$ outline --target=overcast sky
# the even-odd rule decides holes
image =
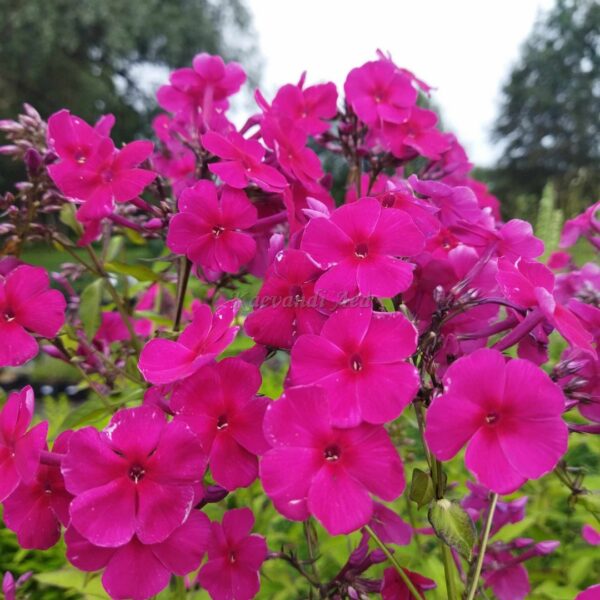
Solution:
[[[397,65],[407,68],[436,89],[432,98],[441,108],[446,128],[455,132],[473,161],[480,165],[491,165],[499,153],[490,140],[491,127],[497,113],[501,86],[519,55],[520,46],[530,31],[539,12],[551,8],[554,0],[246,0],[252,13],[264,62],[262,90],[269,99],[281,84],[297,81],[302,70],[308,70],[308,83],[334,80],[340,90],[347,72],[353,67],[373,59],[377,48],[390,52]]]

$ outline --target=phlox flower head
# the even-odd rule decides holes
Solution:
[[[44,422],[30,428],[34,410],[34,395],[31,387],[27,386],[20,391],[10,394],[5,404],[0,411],[0,503],[12,494],[21,482],[29,484],[35,481],[40,459],[41,452],[45,448],[48,423]]]
[[[185,521],[173,530],[163,541],[156,543],[144,543],[136,536],[126,543],[117,547],[102,547],[94,545],[72,526],[66,532],[67,558],[74,566],[83,571],[94,572],[103,569],[102,583],[109,596],[116,600],[146,600],[157,595],[168,585],[172,575],[183,577],[198,568],[206,551],[210,534],[210,523],[206,515],[194,509]]]
[[[19,366],[35,357],[39,350],[38,343],[32,334],[48,338],[55,337],[64,323],[66,303],[64,296],[58,291],[49,289],[49,276],[43,268],[23,264],[13,269],[4,277],[0,276],[0,345],[0,366]]]
[[[215,365],[207,365],[175,387],[170,402],[170,407],[176,414],[175,420],[185,422],[199,438],[208,457],[211,473],[216,483],[229,490],[249,486],[258,476],[258,456],[268,449],[262,430],[263,417],[268,403],[268,398],[256,396],[261,383],[260,371],[257,367],[238,358],[227,358]]]
[[[70,503],[73,497],[65,488],[63,476],[58,465],[50,465],[40,464],[34,480],[30,482],[21,482],[20,486],[4,501],[4,520],[7,527],[16,533],[21,548],[45,550],[53,546],[58,542],[61,532],[61,525],[66,527],[70,520],[69,509]],[[53,452],[60,454],[66,453],[70,437],[72,432],[66,431],[59,435],[53,446]]]
[[[463,446],[467,446],[465,464],[481,483],[496,493],[505,494],[515,491],[529,479],[537,479],[554,468],[567,449],[568,429],[562,417],[566,402],[561,391],[539,367],[526,360],[517,359],[507,361],[499,351],[488,349],[481,349],[452,363],[444,377],[444,394],[435,398],[427,411],[426,426],[426,442],[435,456],[444,461],[454,457]]]
[[[277,254],[273,263],[268,271],[263,284],[255,302],[255,308],[246,319],[244,325],[246,333],[258,343],[274,347],[290,349],[297,336],[308,333],[318,334],[327,318],[325,301],[314,293],[315,281],[322,272],[302,250],[288,249]]]
[[[267,555],[267,544],[262,536],[251,533],[254,522],[254,516],[248,507],[226,511],[220,523],[212,522],[208,548],[208,560],[200,569],[198,580],[201,586],[207,590],[213,600],[251,600],[258,592],[260,588],[259,570]]]
[[[424,236],[407,213],[399,210],[385,210],[375,198],[364,198],[356,202],[342,206],[334,211],[329,218],[314,218],[307,224],[301,243],[301,249],[308,253],[319,267],[327,271],[318,279],[315,288],[317,293],[330,301],[339,301],[358,296],[391,297],[406,290],[412,282],[413,265],[400,259],[417,254],[424,248]]]
[[[171,84],[162,86],[157,93],[157,99],[160,106],[166,110],[190,120],[195,126],[199,125],[196,118],[200,117],[205,126],[211,125],[216,111],[224,111],[228,106],[227,101],[228,97],[238,92],[247,77],[241,65],[235,62],[225,63],[221,57],[204,53],[200,53],[193,58],[192,68],[183,68],[173,71],[169,78]]]
[[[167,422],[163,413],[150,406],[143,406],[138,408],[124,409],[115,414],[108,426],[101,432],[89,426],[73,433],[69,442],[69,448],[61,467],[67,490],[75,496],[70,508],[71,525],[92,544],[104,547],[116,547],[129,543],[135,536],[143,545],[164,542],[189,516],[206,467],[206,456],[200,441],[183,422]]]
[[[393,501],[402,493],[405,484],[402,462],[384,427],[363,423],[352,428],[339,429],[333,425],[326,397],[322,389],[316,386],[303,386],[289,389],[281,399],[269,405],[264,419],[264,430],[267,441],[272,447],[260,460],[260,477],[265,491],[281,514],[291,520],[305,520],[311,514],[333,535],[346,534],[359,529],[371,520],[375,509],[371,493],[386,501]]]
[[[344,85],[346,99],[358,117],[366,124],[372,126],[380,125],[384,122],[401,123],[408,119],[411,107],[415,105],[418,93],[409,77],[388,60],[369,61],[360,67],[352,69],[348,75]]]
[[[210,171],[216,175],[225,183],[234,188],[240,189],[244,188],[250,183],[254,183],[264,191],[273,192],[281,192],[288,184],[284,176],[276,169],[263,163],[262,161],[266,152],[265,148],[255,140],[247,140],[237,132],[233,131],[226,136],[211,131],[201,137],[202,145],[210,152],[222,160],[215,162],[210,162],[209,167]]]
[[[179,213],[170,220],[166,245],[174,252],[184,254],[196,265],[215,271],[223,271],[229,273],[237,273],[241,267],[252,259],[256,252],[256,243],[252,235],[243,231],[255,225],[257,218],[257,210],[243,191],[224,186],[219,195],[215,184],[209,181],[200,181],[193,186],[184,190],[178,200]]]
[[[207,304],[194,304],[192,320],[176,341],[160,338],[151,339],[142,350],[138,366],[145,379],[154,384],[164,384],[171,383],[189,376],[210,362],[232,342],[239,328],[230,326],[240,306],[240,302],[236,300],[224,303],[213,313]]]
[[[295,385],[319,384],[326,392],[330,406],[332,423],[340,427],[350,427],[358,425],[362,420],[375,424],[382,424],[398,417],[402,411],[412,400],[419,386],[419,380],[416,368],[405,361],[416,350],[417,332],[413,325],[400,313],[378,313],[369,308],[340,308],[324,324],[320,335],[308,334],[299,337],[291,351],[291,382]]]
[[[63,160],[48,167],[49,174],[61,192],[69,197],[83,202],[77,213],[77,217],[82,223],[96,221],[111,214],[113,210],[115,202],[125,202],[136,198],[155,177],[155,173],[138,166],[152,154],[153,144],[147,141],[134,141],[117,150],[110,137],[86,133],[83,143],[78,133],[83,127],[81,118],[73,116],[61,114],[59,119],[52,131],[59,150],[65,154]]]

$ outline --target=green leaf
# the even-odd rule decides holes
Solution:
[[[409,498],[418,505],[419,508],[429,503],[434,498],[434,489],[433,482],[429,474],[422,470],[415,467],[412,474],[412,479],[409,494]]]
[[[588,492],[581,494],[577,496],[577,502],[581,504],[586,509],[593,514],[600,514],[600,492],[594,491],[592,492],[588,491]]]
[[[81,594],[87,599],[94,599],[109,600],[109,597],[104,590],[99,577],[91,577],[86,573],[70,568],[65,568],[55,571],[37,574],[34,579],[43,584],[55,586],[63,589],[76,591]]]
[[[105,263],[104,267],[107,271],[113,273],[131,276],[140,281],[151,281],[155,282],[160,280],[160,276],[149,268],[141,265],[131,265],[117,261]]]
[[[83,229],[81,223],[76,219],[75,214],[76,210],[74,204],[70,203],[65,203],[62,207],[59,214],[59,218],[62,223],[66,225],[79,235],[83,234]]]
[[[101,321],[100,308],[102,297],[102,293],[103,279],[98,279],[86,287],[81,294],[79,313],[87,338],[91,340],[100,326]]]
[[[61,424],[61,429],[64,430],[77,428],[98,423],[98,422],[112,414],[112,409],[103,402],[98,396],[94,396],[78,406],[68,414]]]
[[[468,513],[456,502],[445,499],[441,499],[436,501],[429,510],[428,514],[428,518],[437,535],[447,544],[455,548],[464,557],[470,561],[472,557],[472,551],[476,541],[476,531],[474,523]]]

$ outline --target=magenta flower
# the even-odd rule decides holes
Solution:
[[[322,272],[309,258],[307,254],[299,250],[288,249],[277,254],[275,260],[266,277],[254,304],[254,310],[246,319],[244,325],[247,334],[258,343],[274,347],[289,349],[298,335],[310,333],[318,334],[327,318],[323,299],[316,296],[314,292],[315,281]]]
[[[151,339],[144,347],[141,353],[138,367],[145,379],[154,384],[162,384],[171,383],[189,376],[204,365],[209,363],[233,341],[239,328],[230,326],[240,306],[240,302],[236,300],[227,302],[220,306],[213,315],[209,306],[204,304],[193,305],[193,319],[176,341],[160,338]]]
[[[49,144],[60,158],[80,166],[84,165],[95,152],[102,138],[108,137],[110,126],[107,131],[102,125],[106,120],[101,121],[100,127],[93,127],[79,117],[71,115],[68,110],[63,109],[48,117],[48,140]]]
[[[0,503],[12,494],[21,482],[31,483],[35,480],[41,453],[45,446],[48,427],[48,422],[41,423],[28,430],[33,417],[34,407],[34,395],[31,386],[26,386],[21,391],[10,394],[0,413]]]
[[[315,288],[318,294],[333,301],[341,301],[358,295],[369,296],[391,297],[406,290],[412,282],[413,265],[398,258],[418,254],[424,247],[424,237],[409,215],[399,210],[384,210],[375,198],[364,198],[356,202],[345,205],[333,211],[330,218],[314,218],[307,224],[301,244],[302,250],[306,251],[320,267],[327,270],[318,280]]]
[[[529,479],[537,479],[554,468],[567,449],[568,429],[562,418],[565,402],[562,392],[541,369],[529,361],[519,359],[506,361],[500,352],[489,349],[481,349],[452,363],[444,377],[445,393],[434,399],[427,413],[426,426],[426,440],[433,454],[440,460],[449,460],[467,443],[465,464],[481,483],[493,491],[502,494],[512,493]]]
[[[221,57],[202,53],[195,56],[193,60],[193,68],[184,68],[173,71],[170,76],[170,85],[161,86],[157,93],[157,101],[162,108],[174,113],[179,113],[186,118],[194,118],[197,110],[201,109],[205,124],[209,124],[215,108],[223,109],[227,107],[227,98],[239,91],[246,78],[243,68],[236,62],[225,63]]]
[[[89,426],[73,433],[69,443],[69,450],[62,462],[62,470],[67,490],[75,495],[70,511],[72,526],[95,546],[114,547],[127,544],[135,535],[143,545],[163,542],[188,518],[206,466],[206,455],[199,440],[183,422],[166,422],[164,414],[151,407],[143,406],[138,408],[124,409],[115,414],[108,426],[101,432]]]
[[[411,107],[415,105],[418,93],[409,77],[388,60],[379,60],[366,63],[360,67],[352,69],[348,75],[344,85],[346,99],[360,119],[369,126],[379,125],[383,122],[402,123],[408,119]]]
[[[580,593],[576,596],[575,600],[598,600],[600,597],[600,584],[596,584],[588,588]]]
[[[299,85],[288,84],[279,88],[271,106],[272,113],[278,117],[286,117],[292,120],[294,124],[309,135],[315,135],[323,133],[329,129],[330,125],[325,120],[335,117],[337,110],[337,93],[336,86],[332,82],[312,86],[302,89],[303,80]]]
[[[553,293],[555,281],[554,274],[544,265],[537,262],[520,259],[514,264],[509,260],[502,258],[498,260],[498,270],[497,279],[503,293],[510,301],[527,308],[536,309],[540,322],[545,317],[572,346],[588,352],[596,357],[596,351],[592,345],[593,336],[585,327],[582,322],[569,308],[556,301]]]
[[[0,366],[19,366],[35,357],[38,353],[38,344],[32,333],[47,338],[55,337],[64,323],[66,302],[60,291],[49,289],[49,276],[43,268],[26,265],[20,265],[9,272],[4,278],[0,275],[0,340]]]
[[[381,424],[395,419],[412,400],[419,386],[419,378],[415,368],[405,361],[416,349],[417,333],[413,325],[400,313],[375,313],[369,308],[349,308],[339,310],[330,317],[323,327],[320,335],[307,334],[299,337],[291,352],[291,380],[294,385],[318,384],[326,390],[331,409],[332,424],[339,427],[350,427],[358,425],[362,420],[376,424]]]
[[[176,414],[176,420],[186,422],[199,439],[208,457],[211,473],[216,483],[229,490],[249,486],[258,476],[258,456],[268,449],[262,431],[263,418],[268,402],[268,398],[256,396],[261,383],[261,376],[258,368],[238,358],[228,358],[215,365],[206,366],[176,387],[171,397],[170,407]]]
[[[222,524],[215,522],[211,523],[211,534],[208,549],[208,559],[199,572],[198,581],[209,593],[213,600],[250,600],[257,594],[260,588],[259,570],[267,555],[267,544],[262,536],[250,533],[254,524],[254,517],[249,508],[228,510],[223,516]]]
[[[84,202],[76,214],[81,222],[88,222],[100,219],[112,213],[115,202],[124,202],[136,198],[156,176],[154,172],[137,167],[151,155],[153,147],[151,141],[133,141],[117,151],[111,138],[101,136],[91,147],[86,137],[86,144],[80,144],[74,152],[68,152],[65,159],[48,167],[49,174],[61,192],[67,196]],[[78,117],[71,117],[72,121],[76,120],[81,121]],[[63,136],[67,137],[72,134],[63,132]]]
[[[252,182],[265,191],[274,192],[281,192],[288,184],[284,176],[274,168],[261,162],[266,152],[264,147],[254,140],[246,140],[239,133],[231,131],[227,137],[214,132],[209,132],[202,136],[202,145],[210,152],[223,160],[209,164],[210,171],[216,175],[225,183],[235,188],[242,189]]]
[[[235,273],[253,258],[256,252],[256,243],[253,237],[242,231],[253,226],[257,220],[257,210],[243,191],[227,187],[223,188],[218,197],[216,185],[209,181],[200,181],[193,187],[185,189],[180,196],[178,202],[179,213],[171,219],[166,243],[173,252],[184,254],[195,264],[216,271]]]
[[[394,567],[388,567],[384,572],[381,594],[382,600],[413,600],[412,594]],[[435,581],[423,576],[418,573],[403,569],[404,572],[418,591],[422,594],[426,591],[437,588]]]
[[[586,524],[582,528],[582,537],[588,544],[596,546],[600,545],[600,532],[590,525]]]
[[[375,501],[373,515],[370,525],[382,542],[387,543],[391,543],[399,545],[406,545],[410,543],[412,536],[412,527],[407,523],[395,512],[382,504]]]
[[[73,496],[66,491],[62,474],[58,465],[52,466],[41,464],[37,472],[35,480],[28,483],[22,481],[18,488],[4,501],[4,520],[7,527],[16,533],[19,543],[23,548],[45,550],[55,545],[60,538],[61,524],[66,527],[69,523],[69,506]],[[53,446],[53,452],[61,454],[66,453],[72,432],[67,431],[59,435]]]
[[[266,439],[272,447],[260,460],[260,477],[265,491],[279,511],[288,519],[304,520],[312,513],[332,535],[347,534],[367,524],[374,515],[374,504],[371,493],[386,501],[393,501],[402,493],[405,483],[401,459],[383,427],[364,423],[348,429],[337,429],[333,424],[325,393],[317,386],[289,388],[281,399],[269,405],[265,415],[264,428]]]
[[[94,572],[104,568],[102,583],[109,596],[116,600],[146,600],[160,593],[168,584],[173,574],[182,577],[198,569],[206,550],[210,533],[210,522],[204,513],[194,510],[185,521],[160,543],[144,544],[135,536],[128,542],[118,547],[112,548],[95,546],[82,536],[72,526],[66,531],[67,558],[74,566],[83,571]]]

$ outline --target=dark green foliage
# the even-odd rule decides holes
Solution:
[[[558,0],[556,6],[539,20],[522,49],[521,57],[504,87],[501,111],[496,123],[494,133],[496,139],[506,145],[498,168],[491,176],[494,191],[509,204],[509,211],[527,215],[528,204],[535,204],[546,184],[551,181],[556,185],[558,205],[568,217],[596,200],[600,189],[600,69],[600,4],[594,0]]]
[[[45,117],[64,106],[92,123],[100,114],[111,112],[118,118],[113,137],[119,143],[149,132],[151,114],[156,108],[152,83],[164,79],[155,69],[156,65],[172,68],[190,65],[192,57],[199,52],[218,53],[229,59],[240,59],[251,74],[256,73],[258,57],[249,14],[241,0],[150,0],[138,1],[116,0],[0,0],[0,118],[16,118],[23,102],[30,102]],[[1,166],[7,180],[14,179],[5,171],[10,163],[4,159]]]

